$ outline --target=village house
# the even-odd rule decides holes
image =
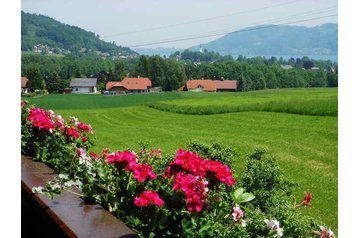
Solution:
[[[97,93],[97,79],[95,78],[72,78],[70,84],[70,88],[72,89],[72,93],[81,93],[85,94],[92,93]]]
[[[148,78],[130,78],[129,79],[128,77],[119,82],[112,82],[114,81],[107,82],[106,87],[107,92],[108,90],[108,94],[117,94],[138,93],[142,93],[149,92],[150,88],[151,88],[152,84],[151,80]]]
[[[28,93],[28,89],[29,85],[28,86],[29,82],[29,79],[26,77],[21,77],[21,93]]]
[[[203,79],[199,80],[188,80],[185,85],[183,89],[183,91],[201,92],[205,91],[206,92],[216,92],[216,85],[214,81],[210,79]]]
[[[235,92],[237,89],[237,80],[214,80],[214,81],[216,85],[217,92]]]
[[[188,80],[184,86],[178,89],[180,91],[204,92],[219,92],[232,91],[236,91],[237,87],[237,81],[235,80],[216,80],[206,79],[203,79],[199,80]]]

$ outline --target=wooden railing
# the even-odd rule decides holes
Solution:
[[[54,171],[43,163],[39,162],[35,162],[30,158],[25,156],[21,156],[21,229],[22,237],[81,237],[92,238],[119,237],[128,238],[137,237],[134,232],[114,216],[99,205],[85,204],[80,197],[72,193],[66,191],[62,191],[61,195],[52,200],[42,195],[32,193],[32,187],[36,186],[44,186],[47,181],[51,180],[55,176]],[[72,187],[73,191],[79,193],[78,189]]]

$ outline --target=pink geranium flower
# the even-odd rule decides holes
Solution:
[[[131,170],[133,171],[134,175],[133,177],[137,179],[139,182],[143,182],[147,180],[148,179],[156,179],[157,176],[156,175],[153,171],[151,166],[150,165],[142,164],[136,164],[132,166]]]
[[[79,138],[79,132],[73,127],[69,127],[68,129],[67,127],[66,134],[68,137],[72,137],[76,139]]]
[[[31,110],[30,108],[28,119],[32,124],[33,126],[38,128],[47,130],[52,131],[53,128],[54,130],[54,123],[51,119],[50,113],[40,108],[32,108]]]
[[[160,206],[164,205],[164,202],[155,191],[145,190],[140,196],[135,198],[134,201],[135,205],[138,206],[145,206],[153,204]]]
[[[199,176],[195,176],[191,174],[186,174],[182,172],[180,172],[175,175],[174,180],[173,190],[182,190],[184,193],[186,197],[187,206],[188,210],[192,213],[196,212],[200,212],[206,203],[208,188],[207,189],[208,182],[204,180],[199,178]]]
[[[137,164],[136,159],[136,155],[131,152],[127,151],[122,151],[124,152],[118,152],[110,154],[107,157],[107,163],[110,164],[115,164],[118,170],[125,168],[127,168],[127,170],[132,170],[133,166]]]
[[[232,173],[230,169],[227,165],[225,165],[218,161],[210,160],[204,160],[202,163],[202,165],[207,175],[210,175],[210,171],[211,172],[214,174],[215,178],[222,182],[226,183],[227,185],[231,186],[235,183]]]
[[[81,122],[79,122],[76,124],[78,129],[84,132],[86,132],[93,133],[93,129],[92,129],[91,125],[88,125]]]
[[[92,159],[97,160],[98,159],[98,155],[96,153],[92,152],[90,152],[90,155]]]
[[[237,222],[238,221],[244,216],[244,212],[241,210],[240,206],[236,204],[236,205],[233,209],[233,214],[232,212],[233,220]]]

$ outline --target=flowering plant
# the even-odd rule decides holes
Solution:
[[[312,231],[318,228],[318,224],[301,215],[298,208],[311,205],[312,193],[306,193],[303,201],[296,207],[290,199],[292,185],[281,177],[282,173],[272,158],[264,156],[264,152],[256,151],[249,159],[242,177],[235,176],[232,169],[235,153],[231,150],[218,144],[209,146],[198,143],[190,143],[187,149],[179,149],[174,156],[165,154],[159,149],[154,149],[145,143],[140,143],[142,148],[138,151],[127,149],[111,152],[107,147],[97,154],[90,150],[93,137],[92,127],[73,117],[67,122],[53,111],[29,106],[26,102],[22,102],[22,153],[29,155],[52,166],[59,175],[44,186],[33,188],[33,192],[45,194],[51,199],[65,190],[72,192],[68,187],[75,186],[82,191],[79,195],[87,202],[97,202],[130,227],[141,237],[284,237],[309,237],[315,235]],[[331,230],[321,228],[320,237],[334,237]]]

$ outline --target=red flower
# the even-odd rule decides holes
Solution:
[[[312,200],[312,196],[313,197],[311,192],[304,192],[304,197],[300,204],[296,205],[295,207],[296,209],[302,206],[306,206],[310,207],[312,206],[310,202]]]
[[[32,108],[29,113],[28,120],[31,121],[32,125],[37,128],[49,130],[54,129],[54,123],[51,119],[50,113],[40,108]]]
[[[196,212],[200,212],[205,204],[207,203],[206,199],[207,197],[208,187],[207,189],[208,182],[201,179],[197,176],[195,176],[191,174],[185,174],[181,172],[178,172],[174,178],[174,181],[173,190],[181,190],[185,193],[188,210],[193,213]]]
[[[132,170],[133,166],[137,164],[136,159],[136,155],[128,151],[124,151],[122,152],[118,152],[110,154],[107,157],[107,162],[108,164],[112,164],[114,163],[118,170],[125,168],[127,168],[127,170]]]
[[[155,191],[145,190],[140,196],[135,198],[134,201],[134,202],[136,206],[145,206],[150,205],[154,203],[155,205],[160,206],[164,205],[164,202]]]
[[[227,184],[227,185],[231,186],[235,183],[232,173],[230,169],[227,165],[225,165],[218,161],[210,160],[204,160],[202,163],[202,165],[205,171],[207,176],[211,174],[210,171],[215,175],[216,179]]]
[[[151,166],[144,164],[136,164],[132,166],[131,170],[133,171],[134,175],[133,177],[137,179],[139,182],[143,182],[147,179],[156,179],[157,176],[156,175],[153,171]]]
[[[79,132],[73,127],[69,127],[68,129],[67,127],[66,134],[67,136],[72,137],[76,139],[79,138]]]
[[[304,198],[301,203],[305,206],[311,206],[310,202],[312,198],[312,193],[310,192],[304,192]]]
[[[86,132],[93,133],[93,131],[91,125],[88,125],[81,122],[78,122],[77,124],[77,128],[81,130],[82,131]]]
[[[90,155],[92,159],[97,160],[98,159],[98,155],[96,153],[92,152],[90,152]]]
[[[186,171],[198,176],[203,177],[205,176],[205,172],[201,165],[202,161],[202,157],[201,159],[195,152],[188,151],[182,150],[184,149],[179,149],[177,152],[176,157],[170,164],[168,169],[165,171],[165,175],[168,177],[179,172]]]
[[[88,140],[88,138],[84,136],[83,138],[82,136],[82,142],[87,142]]]
[[[25,105],[25,101],[23,100],[21,100],[21,107],[22,109]]]

